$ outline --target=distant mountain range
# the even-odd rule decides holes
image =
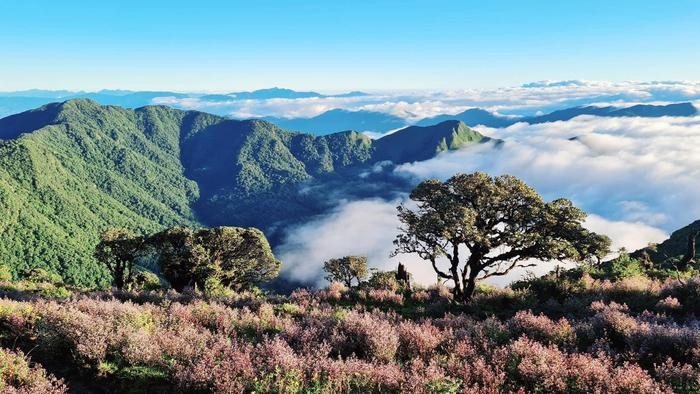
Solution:
[[[650,117],[673,116],[694,116],[698,114],[698,110],[690,103],[676,103],[665,105],[637,105],[626,107],[604,106],[587,106],[568,108],[543,115],[527,117],[498,115],[482,109],[475,108],[453,115],[439,115],[420,120],[414,124],[420,126],[427,126],[450,120],[460,121],[471,127],[481,125],[494,128],[507,127],[516,123],[521,122],[532,124],[569,120],[577,116],[586,115],[609,117]],[[352,111],[335,109],[310,118],[279,118],[271,117],[263,118],[283,127],[302,132],[325,134],[349,129],[384,133],[409,125],[404,119],[387,113],[367,111]]]
[[[268,117],[262,118],[284,128],[301,132],[319,135],[327,134],[346,130],[369,131],[373,131],[381,133],[402,128],[407,126],[405,119],[387,113],[368,111],[352,111],[341,109],[332,109],[312,118],[294,118],[290,119],[275,117]],[[438,123],[427,124],[426,126]]]
[[[341,94],[327,95],[311,91],[297,91],[289,89],[279,88],[273,88],[256,90],[251,92],[245,91],[226,94],[205,95],[198,97],[202,100],[219,102],[223,101],[242,100],[248,100],[252,99],[257,100],[282,98],[282,99],[320,98],[335,97],[359,97],[370,95],[364,92],[356,91]]]
[[[169,91],[140,91],[118,90],[103,90],[96,92],[92,92],[57,90],[58,91],[36,89],[12,92],[0,92],[0,117],[6,116],[28,110],[42,105],[60,100],[87,98],[104,105],[116,105],[128,108],[136,108],[153,104],[153,100],[157,98],[197,98],[201,100],[215,102],[222,102],[240,100],[259,100],[280,98],[285,99],[342,97],[358,97],[367,96],[367,93],[356,91],[332,95],[327,95],[310,91],[306,92],[274,87],[274,88],[246,91],[234,92],[227,94],[209,94],[181,93]]]
[[[654,105],[646,104],[630,106],[579,106],[557,110],[546,114],[534,116],[506,116],[495,114],[483,109],[473,108],[457,114],[443,114],[411,122],[401,117],[383,112],[363,110],[332,109],[310,118],[261,117],[283,128],[318,135],[322,135],[347,130],[366,131],[382,134],[411,125],[424,126],[436,124],[448,120],[459,120],[471,127],[482,125],[489,127],[506,127],[518,122],[524,122],[532,124],[557,121],[564,121],[580,115],[590,115],[611,117],[628,116],[653,117],[664,116],[695,116],[698,111],[692,104],[687,102],[664,105]],[[221,114],[229,114],[237,101],[252,100],[287,99],[286,100],[355,97],[359,99],[371,96],[367,93],[356,91],[341,94],[329,95],[311,91],[298,91],[281,88],[272,88],[252,91],[242,91],[223,94],[200,94],[157,91],[102,90],[97,92],[83,92],[36,90],[0,93],[0,118],[24,111],[52,102],[70,99],[83,98],[91,99],[103,105],[116,105],[128,108],[137,108],[160,102],[156,99],[172,99],[169,105],[184,109],[185,104],[177,100],[191,99],[203,105],[212,104],[209,110]]]
[[[146,106],[135,110],[101,105],[85,98],[44,105],[37,109],[0,119],[0,260],[11,265],[17,273],[30,267],[42,267],[62,274],[68,282],[82,285],[105,284],[108,276],[91,255],[98,234],[107,227],[122,226],[146,233],[172,225],[222,225],[255,226],[264,230],[274,244],[286,226],[307,220],[334,206],[339,199],[370,196],[389,197],[394,193],[409,190],[410,180],[374,169],[379,162],[384,166],[428,159],[442,152],[489,140],[457,120],[426,127],[413,126],[376,140],[354,130],[321,136],[291,132],[263,120],[233,120],[197,111],[184,111],[163,106]]]

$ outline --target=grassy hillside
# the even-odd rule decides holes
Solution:
[[[512,289],[481,288],[466,307],[452,305],[448,288],[438,287],[402,289],[383,282],[349,289],[337,283],[317,291],[297,290],[289,296],[267,296],[257,293],[238,293],[220,297],[205,297],[199,293],[149,292],[111,292],[79,293],[67,300],[28,291],[43,284],[0,282],[0,386],[3,392],[62,393],[337,393],[697,393],[700,389],[700,333],[698,329],[700,278],[653,280],[640,275],[615,281],[596,279],[584,272],[574,277],[555,274],[514,284]]]

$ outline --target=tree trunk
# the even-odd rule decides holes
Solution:
[[[463,298],[463,302],[468,302],[472,297],[476,288],[477,278],[479,271],[470,266],[470,271],[464,286]]]
[[[688,241],[687,250],[685,255],[679,264],[679,269],[685,270],[692,261],[693,263],[696,253],[696,239],[700,234],[700,230],[691,233],[688,237]]]
[[[453,293],[454,299],[455,301],[463,299],[463,295],[461,283],[460,278],[457,267],[457,265],[453,265],[450,270],[454,284]]]
[[[454,297],[454,301],[462,300],[463,298],[462,286],[461,279],[459,273],[459,253],[458,244],[453,244],[453,252],[451,262],[450,272],[454,283],[453,293]]]
[[[115,286],[118,290],[122,290],[124,286],[124,267],[122,263],[118,262],[117,264],[116,262],[115,272],[113,273],[113,277]]]

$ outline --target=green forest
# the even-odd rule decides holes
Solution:
[[[52,104],[0,120],[0,260],[9,266],[15,276],[32,268],[42,268],[61,275],[68,283],[88,287],[108,285],[108,274],[91,255],[101,232],[111,227],[125,227],[143,235],[172,226],[256,226],[267,232],[275,224],[317,214],[329,205],[322,190],[315,194],[299,193],[300,184],[316,181],[329,188],[378,162],[399,157],[409,160],[481,141],[480,135],[460,123],[450,122],[427,128],[412,128],[377,141],[352,131],[318,137],[286,131],[264,121],[235,121],[199,112],[177,110],[162,106],[152,106],[131,110],[113,106],[102,106],[90,100],[82,99]],[[418,151],[404,151],[407,146],[419,147]]]

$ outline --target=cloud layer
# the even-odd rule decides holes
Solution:
[[[696,181],[700,175],[700,118],[605,118],[582,116],[566,122],[557,122],[535,125],[519,124],[503,129],[480,129],[484,134],[505,140],[499,147],[483,145],[436,157],[428,161],[402,165],[396,171],[419,178],[446,178],[457,172],[485,171],[492,174],[508,173],[520,177],[533,186],[548,199],[563,196],[569,198],[588,211],[610,220],[642,223],[669,231],[685,225],[700,217],[700,183]]]
[[[519,124],[503,129],[480,128],[484,134],[506,141],[501,145],[485,144],[441,155],[427,161],[401,165],[394,172],[418,181],[427,178],[445,179],[459,172],[485,171],[493,175],[510,174],[520,177],[533,186],[548,200],[566,196],[591,214],[585,224],[591,230],[609,235],[615,248],[637,249],[649,243],[662,241],[672,231],[700,217],[700,118],[603,118],[583,116],[568,121],[535,125]],[[277,251],[286,265],[286,274],[298,279],[310,281],[319,280],[321,263],[328,258],[351,254],[367,255],[372,266],[384,269],[394,268],[399,260],[407,264],[416,277],[423,283],[434,283],[435,277],[429,265],[412,256],[389,259],[398,225],[395,207],[401,200],[385,201],[376,199],[342,203],[330,214],[289,231],[286,242]],[[504,284],[523,275],[522,270],[500,279],[498,284]],[[542,273],[552,268],[554,264],[545,264],[531,271]]]
[[[368,96],[356,97],[333,97],[290,99],[208,101],[198,98],[185,98],[163,97],[154,100],[154,104],[165,104],[187,109],[195,109],[240,118],[272,116],[279,117],[311,117],[335,108],[384,112],[404,118],[409,122],[440,114],[454,114],[470,108],[478,107],[504,114],[530,115],[578,105],[601,104],[659,103],[700,100],[700,83],[684,81],[627,82],[573,81],[540,81],[519,86],[485,90],[472,89],[434,92],[424,91],[396,92],[376,92]]]

